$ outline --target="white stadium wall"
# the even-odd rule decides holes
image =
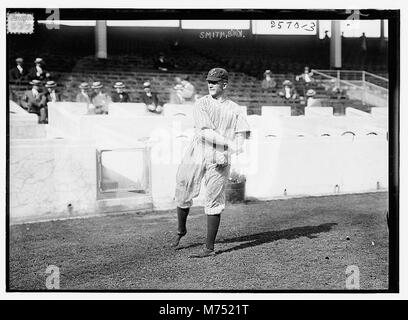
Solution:
[[[24,133],[17,130],[11,137],[10,148],[10,217],[12,223],[105,213],[174,208],[175,176],[184,151],[193,135],[191,106],[165,105],[164,115],[153,115],[145,112],[142,105],[134,103],[111,104],[109,115],[86,115],[86,105],[77,103],[55,103],[49,106],[49,123],[45,134],[34,135],[30,140]],[[263,106],[261,115],[249,115],[248,121],[253,131],[250,139],[245,144],[245,153],[234,159],[233,170],[246,174],[246,198],[251,199],[268,199],[388,190],[388,161],[387,114],[383,111],[374,111],[372,115],[349,108],[345,117],[333,117],[331,108],[314,108],[306,111],[305,116],[291,117],[288,107],[273,107]],[[143,194],[134,193],[122,198],[119,192],[110,198],[100,192],[97,154],[102,150],[114,150],[119,149],[138,149],[147,157],[128,153],[105,155],[103,166],[146,190]],[[27,121],[27,114],[16,112],[10,119],[11,127],[17,128]],[[204,191],[193,204],[202,206]]]

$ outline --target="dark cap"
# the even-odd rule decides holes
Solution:
[[[228,81],[228,73],[225,69],[221,68],[214,68],[209,71],[207,76],[206,79],[208,81],[217,81],[224,80]]]

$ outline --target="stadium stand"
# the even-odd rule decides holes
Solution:
[[[9,48],[9,66],[13,65],[16,56],[24,57],[27,67],[37,57],[41,56],[47,62],[47,69],[52,73],[52,79],[58,83],[57,90],[62,93],[62,101],[74,101],[80,82],[101,81],[106,88],[112,89],[114,82],[121,81],[125,82],[132,101],[139,101],[143,90],[143,82],[149,80],[165,102],[169,101],[169,89],[172,85],[174,77],[181,74],[189,75],[199,95],[206,94],[205,72],[215,66],[223,66],[229,70],[231,75],[230,88],[230,97],[238,103],[248,107],[248,114],[260,114],[261,105],[281,105],[286,103],[281,98],[262,92],[261,83],[264,70],[271,69],[277,84],[277,92],[282,88],[282,82],[287,79],[297,85],[294,78],[307,65],[314,69],[328,68],[329,46],[322,40],[308,36],[294,36],[295,40],[277,36],[272,39],[254,35],[251,39],[230,39],[222,41],[206,39],[199,41],[189,32],[182,33],[172,30],[127,28],[125,33],[122,28],[108,28],[108,59],[96,60],[92,54],[94,49],[93,27],[61,27],[58,38],[52,35],[53,31],[39,25],[40,32],[36,33],[35,38],[30,40],[41,44],[42,52],[29,50],[25,37],[17,38]],[[380,48],[378,39],[369,39],[367,54],[364,61],[355,52],[358,48],[360,39],[343,39],[344,69],[369,70],[387,78],[386,50]],[[342,108],[346,105],[365,110],[359,101],[351,100],[344,96],[339,99],[334,99],[327,93],[324,85],[317,80],[313,88],[316,92],[316,98],[321,99],[324,105]],[[154,66],[154,60],[160,52],[164,52],[165,56],[178,67],[167,72],[157,71]],[[17,101],[28,85],[10,82],[10,90]],[[178,38],[180,44],[176,50],[171,45],[172,40]],[[294,104],[301,104],[298,99]]]

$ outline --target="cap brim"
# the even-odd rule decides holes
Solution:
[[[206,79],[206,81],[220,81],[224,79],[217,77],[216,77],[207,76]]]

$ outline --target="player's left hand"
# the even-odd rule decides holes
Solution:
[[[229,163],[228,158],[228,154],[225,152],[223,152],[215,151],[215,162],[217,165],[217,167],[221,167],[222,168],[227,167]]]

